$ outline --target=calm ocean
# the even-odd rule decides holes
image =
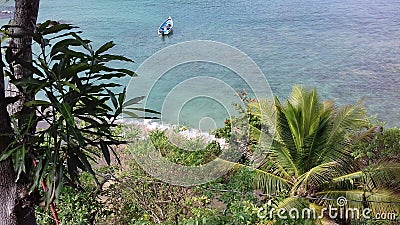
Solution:
[[[322,98],[335,100],[339,104],[352,103],[365,96],[365,104],[371,116],[379,113],[379,118],[387,122],[389,126],[400,126],[400,0],[313,0],[309,1],[291,0],[191,0],[184,1],[134,0],[41,0],[39,22],[46,19],[63,20],[79,26],[84,32],[84,36],[94,41],[94,45],[98,46],[107,41],[114,40],[117,44],[113,52],[133,58],[137,62],[130,66],[136,70],[143,61],[163,48],[182,42],[201,39],[221,42],[240,49],[255,61],[267,78],[273,93],[284,100],[289,94],[294,84],[302,84],[309,87],[316,87]],[[169,71],[157,84],[152,92],[151,107],[159,109],[167,93],[180,82],[196,74],[213,74],[223,77],[230,72],[212,65],[198,64],[194,63]],[[181,123],[191,125],[200,118],[216,116],[215,121],[219,127],[227,115],[223,113],[223,107],[216,107],[203,99],[188,103],[182,111]],[[175,21],[174,33],[170,37],[161,38],[156,34],[157,26],[170,15]],[[232,79],[230,85],[237,91],[248,88],[240,79]],[[219,88],[212,85],[205,85],[204,91],[215,92]],[[140,76],[136,80],[146,81],[146,77]],[[140,94],[140,87],[136,87]]]

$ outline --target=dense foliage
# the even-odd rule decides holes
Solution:
[[[7,67],[5,71],[10,83],[14,85],[18,91],[16,96],[6,97],[6,103],[11,104],[19,100],[24,96],[36,96],[24,103],[22,111],[12,114],[11,119],[13,126],[13,141],[1,155],[0,160],[11,158],[17,175],[17,180],[22,181],[27,190],[22,193],[23,205],[50,204],[59,196],[64,184],[76,187],[79,183],[79,172],[86,171],[93,175],[94,179],[98,183],[92,164],[99,158],[103,157],[109,165],[112,157],[116,155],[113,146],[126,143],[112,132],[117,125],[115,121],[124,113],[130,116],[137,116],[131,111],[125,110],[127,106],[134,104],[140,101],[143,97],[127,100],[122,85],[116,83],[111,79],[137,76],[132,70],[112,67],[109,63],[121,62],[130,63],[134,61],[123,56],[106,53],[116,44],[110,41],[96,50],[90,45],[90,41],[80,37],[80,32],[71,31],[76,28],[68,24],[62,24],[52,21],[47,21],[37,26],[35,32],[25,34],[33,37],[36,51],[33,62],[24,61],[16,55],[11,47],[6,48],[5,58]],[[16,77],[14,68],[15,64],[21,65],[35,75],[26,77]],[[4,26],[2,31],[6,36],[2,37],[13,39],[17,34],[10,30],[14,26]],[[133,108],[137,110],[147,111],[145,109]],[[44,192],[38,192],[43,188]]]
[[[104,224],[239,224],[319,224],[328,220],[316,221],[290,218],[284,219],[264,217],[260,216],[260,209],[277,208],[290,203],[295,199],[290,197],[297,193],[289,188],[283,187],[272,194],[268,194],[272,189],[263,189],[268,183],[260,182],[260,176],[265,176],[273,165],[273,158],[268,158],[264,166],[255,170],[246,165],[246,159],[243,164],[238,164],[229,173],[213,182],[195,187],[178,187],[158,181],[150,176],[137,165],[132,156],[130,151],[141,151],[154,144],[166,158],[174,162],[191,166],[203,164],[217,157],[220,151],[215,143],[211,143],[204,150],[201,139],[188,140],[183,137],[179,138],[179,130],[175,130],[173,135],[181,141],[183,146],[197,146],[194,151],[186,152],[175,146],[168,139],[172,134],[165,134],[172,131],[153,131],[147,138],[142,132],[142,128],[125,124],[122,128],[126,139],[133,143],[117,152],[121,159],[121,165],[99,168],[97,172],[108,179],[102,189],[97,194],[99,199],[103,199],[103,214],[96,215],[104,220]],[[356,125],[357,129],[343,129],[347,133],[341,137],[343,141],[334,141],[337,145],[346,147],[346,159],[350,155],[351,165],[356,165],[359,170],[343,175],[343,180],[337,176],[325,182],[318,191],[327,193],[342,187],[343,195],[346,191],[357,194],[356,190],[367,186],[360,181],[374,180],[376,186],[370,186],[378,196],[381,192],[380,185],[387,184],[370,173],[366,173],[368,166],[372,166],[389,158],[393,160],[398,159],[400,146],[399,139],[400,131],[396,128],[391,128],[386,130],[374,125],[368,124],[366,117],[364,122]],[[337,221],[341,224],[390,224],[397,224],[389,220],[346,221]],[[265,101],[261,104],[257,104],[253,101],[249,101],[247,106],[255,118],[259,115],[257,107],[271,107],[271,101]],[[323,205],[324,201],[306,201],[300,203],[315,207],[319,204]],[[348,185],[351,178],[354,186],[345,186],[351,189],[343,189],[342,183]],[[316,169],[310,169],[309,178],[320,171]],[[259,147],[256,142],[248,145],[248,149]],[[396,210],[397,205],[390,205],[384,209]],[[333,171],[331,167],[322,166],[321,170]],[[313,95],[315,90],[307,90],[305,94]],[[353,109],[357,106],[346,106],[342,110]],[[345,195],[349,200],[358,195]],[[390,176],[396,170],[390,171],[384,176]],[[293,203],[291,207],[305,207]],[[254,185],[259,186],[261,189],[255,189]],[[262,119],[258,117],[258,121],[262,124]],[[305,191],[314,197],[314,193]],[[279,132],[280,128],[276,128],[279,137]],[[277,148],[277,142],[272,146]],[[304,165],[300,161],[298,166]],[[99,220],[96,224],[103,224]],[[262,125],[267,127],[267,122]],[[334,116],[340,115],[334,112]],[[258,135],[255,131],[252,135]],[[360,106],[359,110],[364,113]],[[75,211],[71,210],[72,216]],[[313,178],[311,181],[318,181]],[[328,174],[324,173],[328,179]],[[392,181],[397,178],[392,177]]]

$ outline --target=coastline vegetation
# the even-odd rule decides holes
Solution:
[[[227,119],[224,128],[215,131],[216,136],[228,140],[230,146],[239,146],[241,157],[227,174],[207,184],[189,187],[175,186],[155,179],[146,173],[135,161],[131,151],[145,151],[151,145],[156,147],[167,160],[187,166],[199,166],[218,158],[223,150],[216,141],[204,144],[200,137],[190,140],[180,136],[179,131],[152,131],[149,136],[143,135],[143,128],[133,125],[115,123],[119,115],[123,113],[137,118],[136,113],[123,110],[128,104],[136,104],[143,98],[125,99],[125,90],[117,94],[110,90],[116,86],[110,79],[136,75],[133,71],[106,66],[111,61],[133,62],[123,56],[105,53],[115,45],[110,41],[95,51],[90,45],[90,41],[81,38],[78,32],[69,31],[75,27],[64,24],[51,25],[51,20],[39,26],[32,36],[42,51],[31,64],[19,60],[8,51],[5,58],[8,65],[17,62],[34,73],[36,77],[16,78],[12,69],[5,72],[19,91],[33,96],[41,91],[46,93],[47,100],[30,100],[23,103],[29,113],[12,115],[14,139],[1,155],[1,160],[12,160],[18,180],[23,180],[27,192],[25,204],[35,208],[37,224],[56,224],[54,216],[49,209],[55,203],[61,224],[194,224],[261,224],[395,224],[399,221],[333,219],[324,214],[321,219],[301,219],[260,217],[260,207],[291,208],[321,208],[332,204],[332,199],[347,197],[349,207],[368,208],[374,213],[393,212],[400,214],[400,130],[396,128],[386,128],[369,120],[361,101],[354,104],[337,107],[333,102],[320,100],[316,90],[296,85],[286,102],[277,99],[252,99],[241,93],[246,108],[238,108],[240,115],[231,121]],[[172,132],[183,146],[194,146],[195,151],[187,152],[170,142],[167,132]],[[257,168],[252,167],[254,153],[262,148],[265,159]],[[37,130],[37,123],[44,120],[50,125]],[[238,127],[249,127],[241,132],[233,132],[233,123]],[[273,142],[268,146],[258,141],[262,137]],[[62,39],[51,45],[49,53],[50,42],[58,38]],[[7,98],[10,104],[20,99]],[[139,109],[156,114],[153,110]],[[41,189],[44,182],[49,187]]]
[[[212,142],[203,154],[195,151],[188,154],[170,143],[164,131],[154,130],[147,139],[143,139],[142,127],[135,125],[120,125],[116,132],[126,134],[133,143],[117,151],[122,164],[115,163],[110,166],[104,165],[96,168],[96,172],[103,180],[100,190],[91,180],[90,176],[83,174],[82,184],[84,192],[72,192],[69,187],[59,200],[59,205],[68,204],[73,197],[76,202],[76,208],[64,212],[67,216],[79,214],[70,218],[80,219],[82,224],[261,224],[398,224],[396,220],[332,220],[326,216],[321,219],[298,219],[260,218],[259,209],[264,206],[279,208],[297,208],[312,207],[317,209],[336,202],[325,200],[344,196],[349,200],[365,199],[366,205],[361,205],[356,201],[348,201],[348,207],[368,207],[377,212],[399,212],[400,207],[392,202],[399,202],[399,176],[400,130],[396,128],[384,129],[380,123],[372,122],[366,116],[366,112],[359,101],[355,104],[342,107],[334,107],[332,102],[318,102],[317,91],[296,85],[288,102],[307,99],[316,101],[312,104],[300,103],[296,109],[308,111],[310,105],[319,109],[309,110],[318,114],[319,119],[309,120],[311,122],[319,121],[318,126],[313,126],[318,133],[314,138],[322,138],[320,142],[314,140],[315,145],[295,152],[306,151],[312,149],[322,151],[330,144],[338,146],[329,148],[330,152],[321,154],[315,153],[300,159],[297,164],[287,162],[289,153],[281,154],[284,150],[289,151],[282,138],[286,129],[284,124],[268,130],[276,129],[277,134],[263,166],[255,169],[249,165],[252,150],[257,147],[256,138],[249,136],[244,153],[245,160],[241,160],[229,173],[213,182],[193,187],[183,187],[171,185],[157,180],[148,175],[135,161],[130,152],[146,149],[149,144],[154,144],[167,159],[180,164],[194,166],[207,162],[218,155],[218,145]],[[255,119],[259,115],[256,101],[249,99],[247,104],[248,110],[252,115],[252,135],[256,136],[271,122],[263,123],[261,118]],[[277,170],[293,164],[305,171],[296,178],[293,174],[288,181]],[[285,104],[277,103],[278,118],[290,113],[284,110],[296,108]],[[40,209],[39,219],[44,225],[52,222],[50,213]],[[350,122],[340,122],[347,127],[333,129],[339,115],[347,115]],[[227,122],[225,127],[215,132],[222,137],[229,137],[231,124]],[[94,202],[90,207],[100,207],[88,213],[85,205],[88,199]],[[189,144],[198,145],[202,141],[200,137],[193,140],[184,140]],[[264,107],[274,107],[270,101],[261,100]],[[324,138],[324,133],[327,137],[336,138],[332,144]],[[79,224],[77,220],[71,219],[69,224]],[[326,161],[311,160],[318,156]],[[279,118],[278,121],[287,123],[287,119]],[[338,130],[339,135],[332,134],[332,130]],[[296,115],[311,116],[300,112]],[[175,135],[179,137],[179,130],[175,130]],[[328,126],[328,119],[333,127]],[[284,137],[294,137],[290,134]]]

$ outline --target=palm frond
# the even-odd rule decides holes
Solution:
[[[337,182],[341,181],[350,180],[358,179],[366,175],[364,173],[363,171],[355,171],[357,172],[350,173],[340,176],[336,177],[333,179],[332,180],[333,182]]]
[[[254,179],[254,184],[256,189],[261,189],[264,193],[272,195],[282,191],[285,190],[289,189],[293,184],[292,182],[288,180],[276,175],[259,169],[255,169],[256,175]]]
[[[337,198],[343,197],[347,200],[346,207],[351,208],[356,208],[362,210],[368,207],[373,213],[390,212],[400,212],[400,197],[399,193],[395,193],[391,191],[383,189],[379,189],[369,192],[361,190],[357,190],[347,191],[349,190],[341,191],[327,191],[316,193],[323,198],[318,203],[325,205],[337,205]]]
[[[296,209],[301,212],[303,210],[301,209],[308,208],[310,205],[308,199],[301,198],[294,196],[291,197],[289,197],[281,201],[277,206],[278,209],[285,209],[287,213],[288,212],[292,209]]]
[[[339,189],[343,189],[351,184],[355,184],[362,187],[367,190],[371,190],[385,188],[390,189],[395,191],[399,189],[400,177],[397,175],[400,174],[400,163],[398,162],[385,161],[356,170],[352,172],[333,178],[330,185]]]
[[[291,177],[293,176],[298,177],[299,173],[298,169],[294,162],[290,153],[286,147],[286,146],[279,142],[275,141],[268,152],[267,160],[269,160],[269,162],[274,168],[278,168],[281,170],[280,173],[287,177]]]
[[[351,141],[354,143],[363,142],[370,143],[376,136],[378,134],[382,133],[383,129],[381,126],[375,126],[365,130],[356,133],[351,137]]]
[[[293,91],[290,95],[288,102],[297,111],[301,112],[300,117],[296,118],[301,125],[300,129],[302,138],[314,132],[318,127],[318,120],[320,111],[323,106],[320,101],[316,91],[316,89],[311,90],[303,88],[302,86],[297,85],[293,87]]]
[[[295,194],[302,190],[306,190],[310,192],[317,190],[324,184],[330,181],[334,178],[348,173],[352,168],[351,164],[341,164],[337,162],[330,162],[328,163],[321,164],[311,169],[307,172],[300,176],[297,181],[294,185],[291,192]]]
[[[368,121],[366,111],[363,106],[363,99],[361,99],[353,105],[346,105],[338,109],[334,118],[333,124],[331,132],[329,139],[330,144],[335,142],[339,139],[337,138],[341,139],[346,135],[342,135],[347,131],[352,130],[357,130],[361,128],[366,126]]]
[[[398,162],[384,161],[368,167],[364,172],[368,177],[370,180],[370,187],[375,188],[387,188],[398,189],[400,186],[400,163]]]
[[[283,112],[288,123],[288,127],[290,128],[296,148],[292,150],[296,150],[296,153],[299,153],[301,151],[301,147],[303,146],[304,131],[302,128],[303,126],[301,117],[304,112],[301,111],[296,108],[289,102],[287,102],[285,107],[282,112]]]
[[[297,156],[297,146],[295,142],[295,138],[284,112],[284,108],[283,107],[277,98],[275,98],[276,114],[277,121],[276,126],[276,139],[286,147],[289,151],[292,159],[295,159]]]
[[[322,154],[326,145],[329,135],[329,129],[327,129],[329,125],[329,117],[319,117],[318,120],[319,125],[317,129],[313,133],[306,137],[305,137],[301,153],[299,157],[300,162],[303,166],[303,173],[316,166],[323,162],[318,156]],[[305,160],[309,163],[304,164]]]
[[[353,105],[347,105],[338,109],[334,116],[331,117],[330,122],[326,128],[329,132],[329,136],[326,140],[325,148],[321,151],[318,157],[318,161],[322,163],[333,161],[340,161],[344,162],[348,161],[352,159],[350,148],[349,148],[353,142],[346,138],[350,132],[354,132],[366,126],[367,122],[366,110],[362,106],[362,99]]]

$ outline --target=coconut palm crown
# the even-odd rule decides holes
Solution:
[[[393,209],[399,211],[399,205],[389,204],[393,202],[400,202],[399,192],[393,183],[399,184],[400,163],[389,159],[378,163],[366,166],[358,162],[353,158],[349,146],[353,143],[375,135],[376,129],[367,129],[368,122],[365,110],[362,106],[362,99],[352,105],[347,105],[337,108],[332,101],[321,102],[315,89],[311,90],[300,86],[294,86],[289,98],[284,105],[276,97],[274,102],[276,121],[274,142],[267,152],[267,157],[263,166],[256,170],[258,175],[255,180],[255,186],[267,194],[274,195],[285,190],[289,193],[286,199],[280,202],[278,208],[307,207],[334,203],[326,199],[332,200],[342,196],[347,198],[349,205],[364,208],[369,207],[373,211],[377,212],[381,210]]]

